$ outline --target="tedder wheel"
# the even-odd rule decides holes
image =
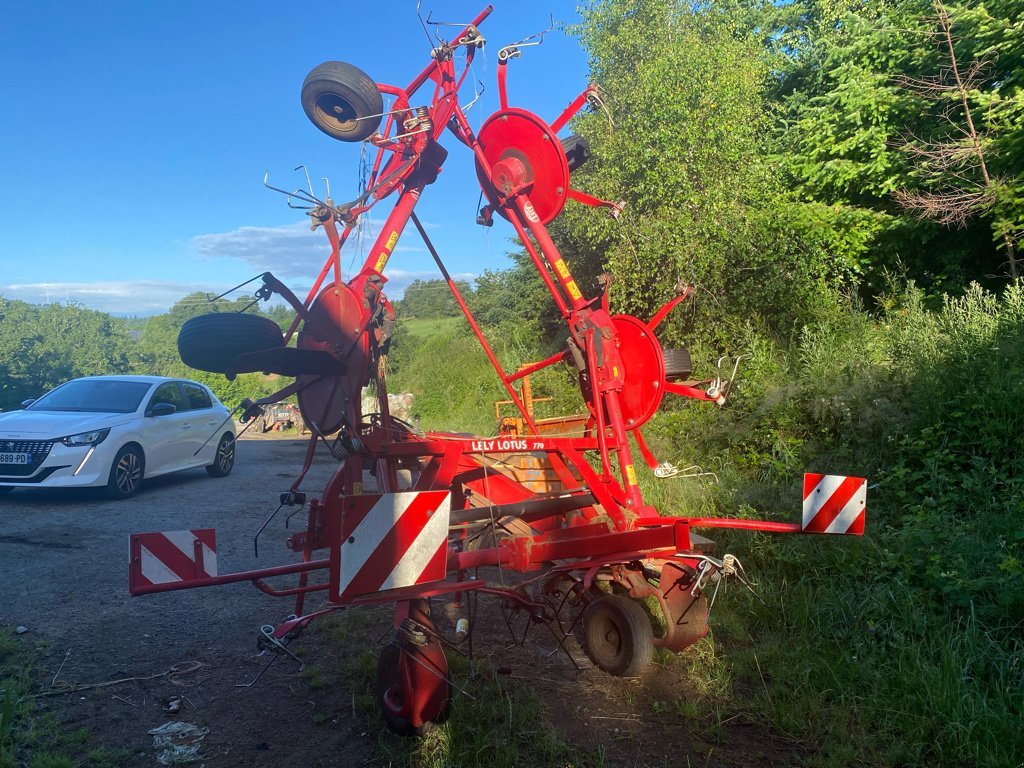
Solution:
[[[613,594],[601,596],[588,605],[582,617],[585,650],[588,656],[600,669],[615,676],[630,677],[638,675],[651,660],[653,653],[653,634],[651,624],[645,611],[639,603],[624,595]]]
[[[137,493],[142,484],[144,473],[144,458],[140,449],[132,445],[125,445],[118,451],[112,463],[106,488],[106,493],[109,498],[116,499],[125,499]]]
[[[672,349],[663,349],[663,355],[666,380],[679,379],[684,379],[688,377],[692,374],[693,369],[690,355],[687,349],[683,348],[676,348]]]
[[[376,687],[376,700],[386,724],[392,731],[401,736],[424,736],[436,725],[444,724],[448,719],[451,711],[452,690],[449,682],[444,705],[438,714],[418,727],[414,727],[407,718],[397,713],[404,706],[404,689],[400,665],[402,652],[399,646],[389,643],[381,651],[378,660]]]
[[[301,88],[301,101],[304,112],[314,125],[332,138],[348,142],[359,142],[370,136],[380,125],[383,109],[383,98],[374,81],[363,71],[347,63],[329,60],[317,66],[306,77]]]
[[[232,471],[235,459],[235,438],[229,433],[225,433],[218,443],[213,463],[209,465],[205,468],[209,476],[218,478],[227,476]]]
[[[284,337],[278,325],[267,317],[249,313],[225,313],[202,314],[185,322],[178,335],[179,356],[186,365],[199,370],[217,373],[227,373],[232,362],[240,355],[284,346]]]

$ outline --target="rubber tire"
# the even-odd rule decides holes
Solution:
[[[145,464],[144,456],[141,449],[133,445],[125,445],[117,453],[112,463],[106,488],[106,494],[108,498],[119,500],[126,499],[137,494],[143,484]]]
[[[192,318],[185,322],[178,335],[178,349],[181,360],[187,365],[196,369],[216,373],[227,373],[231,364],[238,355],[284,346],[284,337],[278,325],[267,317],[249,313],[211,313]]]
[[[662,353],[665,367],[665,374],[666,380],[670,380],[674,378],[680,379],[684,379],[690,376],[693,370],[691,358],[688,350],[684,348],[676,348],[674,349],[663,349]]]
[[[413,727],[408,719],[392,712],[385,702],[385,694],[394,687],[402,685],[400,666],[401,649],[397,645],[388,644],[381,651],[378,661],[375,698],[385,723],[392,732],[404,737],[413,736],[422,737],[426,735],[437,725],[443,724],[449,719],[451,711],[452,691],[450,682],[445,703],[440,713],[432,720],[425,721],[422,726]]]
[[[212,477],[219,478],[224,477],[230,474],[233,468],[235,460],[235,438],[229,433],[225,433],[220,439],[217,446],[214,462],[205,467],[207,474]]]
[[[614,594],[605,594],[590,603],[584,612],[582,619],[585,652],[595,665],[611,675],[623,677],[636,677],[650,662],[653,655],[653,631],[646,612],[638,602],[624,595]]]
[[[360,69],[344,62],[329,61],[316,66],[306,77],[301,88],[301,101],[304,112],[313,124],[328,136],[346,142],[361,142],[377,130],[382,120],[383,104],[382,94],[373,80]]]

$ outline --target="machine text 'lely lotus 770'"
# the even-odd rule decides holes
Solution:
[[[586,298],[545,228],[571,200],[619,214],[623,207],[571,188],[571,173],[589,154],[582,140],[557,135],[585,105],[600,106],[600,89],[590,85],[550,124],[531,112],[507,105],[506,70],[525,42],[499,50],[497,72],[499,107],[474,134],[458,94],[484,41],[479,28],[492,10],[489,6],[449,41],[439,41],[427,66],[404,88],[375,82],[353,65],[331,61],[313,68],[302,85],[302,107],[316,127],[341,141],[368,141],[377,151],[367,184],[355,200],[340,205],[305,191],[286,192],[290,205],[302,207],[327,237],[331,251],[305,301],[267,272],[255,296],[281,295],[297,313],[287,333],[260,315],[216,313],[193,318],[180,331],[179,352],[189,366],[218,373],[274,372],[295,380],[274,395],[245,405],[247,418],[293,394],[311,434],[304,465],[280,505],[307,509],[307,526],[285,542],[302,560],[293,564],[218,576],[214,532],[208,529],[131,535],[130,586],[133,595],[246,581],[271,595],[295,597],[294,615],[260,630],[261,646],[277,654],[315,617],[349,606],[395,603],[394,634],[379,657],[377,696],[387,723],[399,733],[420,733],[448,717],[453,691],[443,645],[461,643],[472,630],[465,609],[479,596],[495,596],[531,623],[544,623],[561,643],[574,628],[582,629],[583,648],[596,665],[612,675],[634,676],[650,661],[654,646],[679,651],[706,635],[709,604],[724,578],[744,578],[737,557],[708,555],[709,543],[693,529],[728,528],[785,533],[863,533],[866,482],[859,478],[806,475],[802,523],[664,516],[645,501],[637,481],[631,435],[642,458],[660,478],[675,474],[675,468],[655,460],[640,431],[668,393],[723,405],[735,373],[692,382],[686,350],[664,350],[655,335],[660,324],[693,290],[686,285],[648,321],[609,311],[607,279],[598,297]],[[519,414],[496,439],[418,430],[390,414],[383,364],[396,318],[385,293],[385,268],[410,221],[428,248]],[[477,221],[489,226],[496,214],[512,225],[567,324],[567,349],[512,373],[504,371],[414,212],[448,155],[439,140],[446,131],[472,152],[486,204]],[[561,361],[575,367],[587,414],[573,419],[535,419],[527,391],[529,375]],[[365,212],[392,195],[396,200],[361,270],[343,281],[339,252]],[[321,443],[340,464],[318,497],[309,498],[299,488]],[[377,397],[377,413],[364,413],[360,392],[370,383]],[[305,597],[325,591],[327,607],[306,613]],[[431,599],[447,596],[447,620],[431,615]],[[656,637],[644,604],[657,607],[664,630]],[[266,579],[297,574],[297,586],[274,588]]]

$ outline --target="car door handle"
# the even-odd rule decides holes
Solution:
[[[192,424],[183,424],[181,428],[184,430],[192,429],[191,428]]]

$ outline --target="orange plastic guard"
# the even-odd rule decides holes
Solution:
[[[214,528],[190,530],[131,534],[130,542],[129,592],[133,595],[162,591],[161,585],[181,585],[217,576],[216,534]]]

